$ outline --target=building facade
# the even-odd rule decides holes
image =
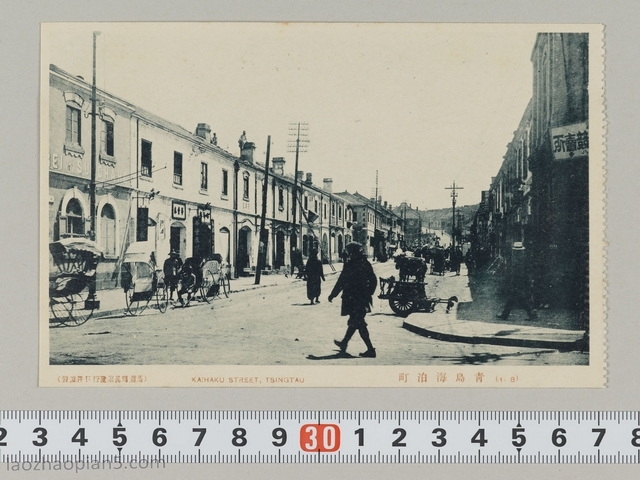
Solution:
[[[218,148],[216,135],[208,124],[201,123],[191,132],[105,91],[96,90],[96,209],[92,216],[90,201],[92,134],[91,120],[92,88],[87,82],[51,64],[49,74],[49,185],[48,208],[50,242],[69,237],[95,238],[105,253],[97,274],[97,289],[118,287],[122,258],[132,242],[147,242],[160,266],[170,251],[176,251],[182,259],[193,256],[206,258],[217,252],[229,264],[235,276],[254,274],[259,252],[263,189],[266,174],[264,164],[254,160],[255,144],[243,138],[239,143],[239,156]],[[304,179],[301,171],[298,180],[284,173],[285,158],[276,157],[269,170],[267,182],[265,228],[268,239],[265,252],[267,269],[290,268],[292,247],[301,248],[306,258],[314,245],[320,248],[324,262],[337,262],[346,244],[353,239],[353,209],[344,199],[332,193],[332,179],[326,178],[321,186],[313,184],[311,172]],[[293,189],[298,189],[298,200],[294,206]]]
[[[492,257],[507,257],[514,242],[522,242],[527,250],[535,285],[534,292],[537,305],[552,305],[588,311],[589,219],[588,53],[589,41],[588,34],[574,33],[539,33],[531,57],[533,69],[533,95],[505,155],[499,171],[492,180],[489,192],[484,192],[473,226],[474,248],[489,250]]]

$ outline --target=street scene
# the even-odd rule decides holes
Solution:
[[[495,319],[495,312],[501,307],[493,298],[471,314],[461,310],[467,305],[472,306],[469,280],[463,267],[463,274],[429,275],[427,289],[432,296],[456,294],[461,297],[456,312],[445,313],[446,304],[439,305],[433,313],[415,313],[406,318],[398,317],[385,300],[374,299],[372,311],[366,318],[377,353],[377,358],[359,358],[367,348],[357,336],[350,343],[346,355],[341,354],[332,340],[342,338],[346,327],[345,318],[340,316],[340,303],[337,299],[329,304],[327,297],[339,275],[328,269],[319,305],[307,302],[305,281],[281,276],[271,276],[258,288],[251,282],[237,282],[240,291],[233,291],[228,298],[215,298],[209,303],[194,300],[186,309],[173,301],[166,314],[160,314],[156,308],[150,308],[138,316],[125,315],[123,291],[113,292],[113,310],[76,328],[66,328],[51,324],[51,364],[145,364],[149,365],[180,364],[209,365],[223,364],[288,365],[313,364],[352,365],[468,365],[493,364],[556,365],[585,364],[589,358],[580,343],[583,333],[568,315],[550,314],[533,328],[520,313],[507,325]],[[374,264],[375,273],[382,276],[398,275],[392,262]]]
[[[578,31],[541,32],[534,27],[483,26],[259,24],[52,24],[43,25],[43,199],[42,265],[48,257],[48,272],[42,271],[42,354],[50,366],[132,365],[217,366],[592,366],[604,358],[600,221],[601,184],[593,186],[601,165],[590,157],[590,34]]]

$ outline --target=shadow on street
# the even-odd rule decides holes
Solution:
[[[357,358],[345,352],[339,352],[334,354],[322,356],[308,355],[306,358],[309,360],[329,360],[342,359]]]
[[[478,272],[468,277],[472,301],[459,303],[457,309],[457,320],[478,321],[493,323],[507,323],[515,325],[528,325],[569,330],[581,330],[585,328],[581,324],[579,312],[558,308],[537,308],[538,320],[533,322],[528,320],[526,312],[521,308],[516,307],[512,310],[508,320],[503,320],[496,317],[502,310],[506,301],[506,297],[501,286],[502,277],[490,274],[486,272]]]

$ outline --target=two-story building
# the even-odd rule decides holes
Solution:
[[[172,250],[184,258],[194,256],[206,258],[217,252],[231,267],[234,275],[252,274],[257,263],[265,170],[263,164],[254,160],[255,143],[241,137],[238,156],[218,147],[216,135],[207,123],[199,123],[193,132],[101,89],[96,90],[97,128],[96,209],[92,217],[89,194],[91,179],[91,122],[92,88],[87,82],[52,65],[50,69],[49,106],[49,241],[75,236],[92,238],[91,221],[95,218],[95,239],[105,252],[105,259],[98,268],[98,289],[117,286],[124,252],[132,242],[148,242],[159,266]],[[321,185],[314,185],[311,172],[298,172],[298,179],[284,173],[285,158],[276,157],[268,174],[265,227],[267,231],[266,267],[276,269],[290,266],[291,248],[300,248],[306,259],[312,246],[318,247],[325,262],[338,262],[345,245],[356,238],[373,253],[375,235],[387,242],[398,241],[402,222],[385,206],[372,202],[358,194],[333,194],[331,178],[325,178]],[[299,192],[294,206],[294,187]]]
[[[71,75],[51,64],[49,74],[48,102],[49,106],[48,131],[49,149],[48,153],[49,189],[48,200],[49,242],[72,237],[94,238],[104,251],[104,260],[99,266],[97,277],[98,288],[115,283],[113,272],[123,249],[128,245],[130,232],[135,223],[135,213],[131,209],[131,200],[136,179],[130,174],[135,164],[136,141],[135,134],[134,107],[126,102],[104,92],[100,92],[97,107],[95,137],[96,155],[95,231],[91,232],[92,218],[90,195],[92,142],[92,99],[91,86],[81,78]]]

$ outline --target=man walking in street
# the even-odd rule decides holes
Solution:
[[[339,278],[328,298],[329,303],[342,291],[342,298],[341,315],[349,317],[347,323],[347,330],[343,339],[333,341],[340,349],[340,353],[345,353],[349,342],[354,333],[358,331],[367,348],[366,352],[360,353],[360,357],[376,358],[376,351],[372,344],[365,320],[366,313],[371,312],[372,297],[377,285],[377,278],[370,263],[362,252],[362,246],[358,243],[352,242],[346,245],[347,259]]]
[[[528,320],[537,320],[537,316],[533,309],[531,299],[530,278],[527,271],[527,264],[525,254],[525,248],[521,242],[514,242],[512,249],[512,255],[508,273],[508,298],[501,314],[497,315],[498,319],[507,320],[513,307],[519,306],[527,312],[528,316]]]

